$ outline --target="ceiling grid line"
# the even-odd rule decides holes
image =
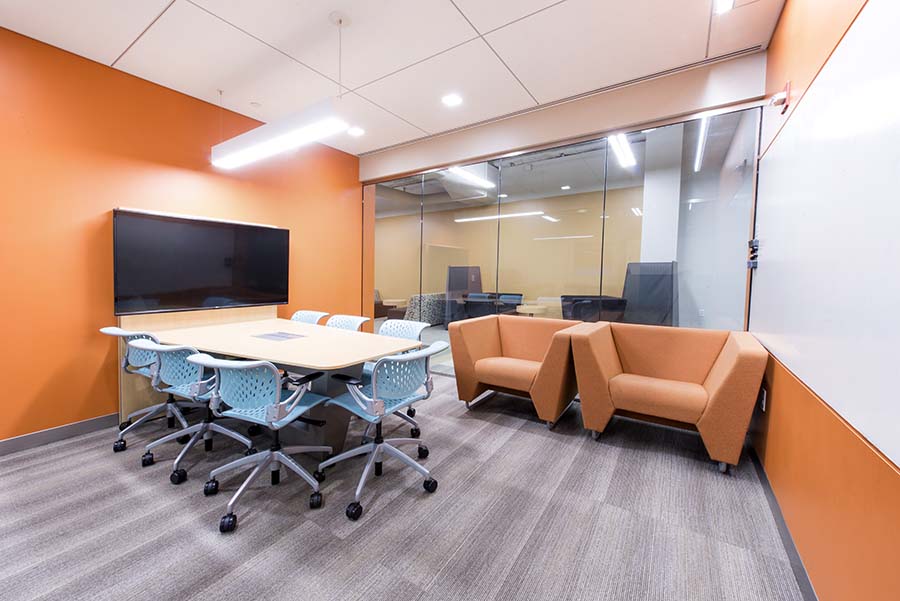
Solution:
[[[469,18],[460,8],[454,0],[448,0],[472,28],[478,36],[487,46],[529,96],[534,101],[535,105],[539,105],[540,103],[518,76],[475,26]]]
[[[109,66],[115,68],[116,65],[125,55],[157,22],[174,4],[176,0],[171,0],[162,10],[141,32],[111,63]]]

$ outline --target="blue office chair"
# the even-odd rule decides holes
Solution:
[[[378,333],[380,335],[410,340],[421,341],[422,332],[431,325],[425,322],[397,319],[387,319],[380,325]],[[394,415],[411,424],[411,437],[418,438],[421,433],[417,422],[413,419],[416,414],[416,409],[411,405],[406,408],[406,414],[401,411],[395,411]],[[365,385],[371,383],[371,376],[376,362],[366,362],[363,367],[361,379]],[[363,436],[364,441],[368,439],[372,424],[367,426]]]
[[[277,368],[267,361],[242,361],[217,359],[205,354],[198,354],[187,358],[190,363],[215,370],[215,378],[211,394],[210,407],[215,415],[238,419],[269,428],[273,436],[273,443],[269,450],[245,456],[213,470],[204,486],[204,495],[217,495],[219,488],[217,476],[231,470],[253,466],[253,470],[229,501],[226,514],[220,519],[220,532],[231,532],[237,527],[237,517],[234,511],[237,501],[266,468],[270,468],[272,485],[280,484],[280,465],[298,475],[314,489],[309,501],[310,508],[314,509],[322,506],[322,497],[317,479],[311,475],[289,455],[300,453],[331,453],[333,448],[326,446],[299,446],[282,448],[279,439],[279,430],[298,420],[321,425],[302,416],[312,408],[329,400],[328,397],[309,392],[311,382],[322,376],[322,371],[297,378],[289,378],[288,382],[296,386],[294,390],[284,388],[285,381]]]
[[[118,327],[106,327],[99,329],[102,334],[116,337],[122,340],[125,344],[121,368],[123,373],[152,379],[152,369],[157,361],[156,353],[131,347],[128,343],[135,340],[148,340],[158,344],[158,339],[150,333],[125,330]],[[134,411],[119,426],[119,435],[113,446],[113,452],[121,452],[127,448],[126,435],[143,424],[165,412],[169,428],[174,428],[176,419],[184,428],[188,425],[179,407],[193,404],[176,401],[174,396],[170,394],[166,402],[157,404]]]
[[[299,310],[292,315],[291,320],[305,323],[318,324],[321,319],[329,315],[329,313],[325,312],[309,310]]]
[[[370,320],[368,317],[337,314],[331,316],[325,323],[326,327],[331,327],[348,330],[358,331],[362,324]]]
[[[347,518],[355,521],[361,517],[363,510],[360,499],[365,483],[373,469],[376,477],[382,474],[382,458],[386,454],[399,459],[405,467],[410,467],[425,477],[423,488],[431,494],[437,489],[437,481],[432,478],[428,470],[393,445],[417,443],[419,460],[426,458],[430,451],[417,438],[399,438],[385,440],[382,435],[382,421],[385,416],[429,397],[433,389],[430,371],[430,358],[450,346],[445,342],[439,341],[419,351],[385,357],[377,361],[373,371],[371,384],[366,385],[359,379],[339,374],[332,376],[345,382],[349,391],[331,400],[327,404],[334,404],[375,425],[376,430],[374,440],[320,463],[316,478],[324,482],[326,468],[346,459],[361,455],[369,456],[357,486],[354,501],[346,507]]]
[[[182,484],[187,478],[187,471],[180,466],[188,451],[203,439],[205,451],[211,451],[213,447],[212,434],[216,433],[224,435],[237,441],[246,447],[247,454],[256,453],[251,440],[214,422],[214,416],[209,406],[214,376],[204,379],[204,367],[186,361],[189,357],[198,353],[197,349],[187,346],[161,345],[148,340],[136,340],[128,343],[130,347],[146,352],[154,353],[158,358],[153,373],[152,384],[157,391],[179,397],[207,410],[203,421],[163,437],[148,444],[141,461],[142,468],[154,465],[153,449],[161,445],[174,440],[187,443],[175,459],[170,480],[173,484]]]

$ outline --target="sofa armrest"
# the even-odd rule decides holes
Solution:
[[[703,385],[709,397],[706,409],[696,425],[712,459],[734,465],[738,463],[769,355],[750,332],[731,332],[710,371]]]
[[[579,324],[568,329],[571,339],[572,350],[582,408],[583,424],[586,429],[602,433],[615,411],[609,392],[609,380],[622,373],[622,367],[615,344],[610,324],[605,322]]]
[[[474,365],[481,358],[501,356],[501,351],[498,321],[496,314],[479,318],[457,321],[449,324],[448,328],[452,355],[459,397],[463,401],[472,401],[487,389],[483,384],[479,383],[475,375]]]
[[[530,394],[538,415],[542,420],[555,423],[574,398],[577,392],[574,364],[572,360],[571,341],[568,327],[554,333],[539,370],[532,384]]]

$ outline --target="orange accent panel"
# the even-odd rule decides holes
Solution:
[[[362,245],[362,310],[360,314],[369,317],[374,320],[374,278],[375,248],[374,244],[375,230],[376,184],[363,186]],[[374,322],[370,321],[362,325],[363,331],[374,332]]]
[[[782,91],[787,81],[791,82],[789,109],[784,115],[780,115],[781,107],[766,107],[764,118],[775,122],[764,128],[760,154],[763,155],[800,101],[808,88],[833,52],[868,0],[787,0],[773,35],[767,52],[766,95],[770,96]]]
[[[115,341],[96,332],[103,325],[113,325],[112,208],[127,207],[274,224],[291,229],[290,305],[278,308],[282,318],[300,307],[357,314],[361,301],[361,187],[358,181],[358,158],[324,146],[313,145],[288,156],[232,173],[218,172],[209,165],[209,147],[223,139],[257,126],[258,122],[0,28],[0,179],[3,189],[0,211],[3,233],[0,237],[0,314],[4,315],[1,360],[4,390],[0,403],[0,440],[117,411],[117,372]]]
[[[895,601],[900,590],[900,572],[897,567],[900,532],[900,470],[876,449],[774,357],[770,357],[766,370],[767,412],[758,414],[753,436],[753,443],[762,462],[789,529],[820,601],[842,601],[853,599],[872,601]]]

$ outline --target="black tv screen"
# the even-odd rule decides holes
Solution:
[[[288,299],[289,230],[266,226],[206,220],[118,209],[114,213],[114,282],[116,315],[139,313],[261,305],[286,304]]]

